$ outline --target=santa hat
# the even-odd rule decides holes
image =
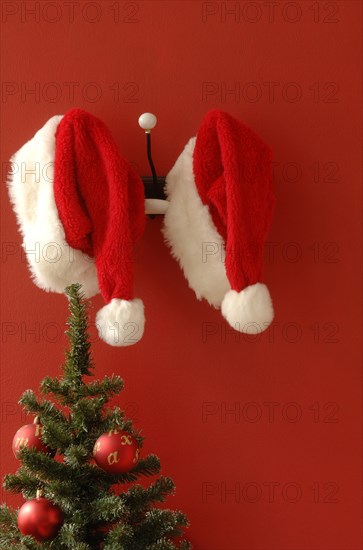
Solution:
[[[62,293],[67,285],[80,282],[87,298],[101,291],[106,304],[97,314],[96,321],[100,337],[110,345],[123,346],[134,344],[142,337],[144,329],[144,307],[141,300],[133,297],[133,246],[143,233],[145,223],[144,204],[144,193],[142,181],[126,160],[122,158],[108,129],[99,119],[80,109],[72,109],[63,116],[53,116],[11,159],[12,167],[8,183],[10,195],[23,238],[23,245],[35,284],[44,290]]]
[[[215,307],[221,307],[222,314],[231,326],[238,331],[249,333],[260,333],[273,321],[273,307],[268,288],[262,283],[263,249],[271,222],[275,199],[272,187],[271,170],[271,152],[268,146],[246,125],[222,111],[214,110],[208,113],[203,120],[196,137],[191,138],[166,178],[166,192],[169,202],[164,221],[164,235],[174,257],[179,261],[189,285],[194,291],[198,299],[204,298]]]

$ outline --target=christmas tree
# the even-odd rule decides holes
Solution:
[[[143,438],[120,408],[107,406],[109,400],[123,390],[123,381],[118,375],[107,376],[100,380],[90,380],[94,370],[90,352],[87,306],[79,285],[72,285],[66,289],[69,300],[70,315],[67,334],[71,344],[59,378],[46,377],[40,384],[40,398],[30,389],[21,396],[20,403],[25,411],[35,416],[35,423],[19,429],[14,439],[13,449],[21,464],[17,472],[4,477],[4,488],[10,492],[21,493],[28,500],[18,512],[5,504],[0,507],[0,548],[39,550],[39,546],[56,550],[86,550],[90,549],[119,550],[153,550],[190,549],[190,545],[183,537],[183,528],[189,524],[183,512],[164,509],[159,506],[174,490],[174,483],[170,478],[159,476],[147,487],[136,482],[140,476],[153,476],[160,473],[160,462],[156,455],[140,456]]]

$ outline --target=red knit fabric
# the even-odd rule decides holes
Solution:
[[[81,251],[95,258],[100,291],[107,304],[114,298],[133,299],[133,248],[136,241],[142,236],[145,224],[144,201],[144,191],[142,181],[126,160],[121,157],[109,131],[102,121],[80,109],[71,109],[62,119],[57,129],[54,174],[54,194],[59,216],[64,228],[67,243],[73,248]]]
[[[223,111],[213,110],[206,115],[197,134],[193,160],[193,167],[197,189],[203,203],[208,206],[214,223],[225,243],[225,263],[226,273],[233,290],[240,291],[247,286],[261,281],[263,262],[263,247],[272,220],[275,198],[272,187],[271,166],[271,152],[268,146],[249,128]]]

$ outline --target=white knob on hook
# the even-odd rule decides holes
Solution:
[[[156,126],[157,122],[157,118],[154,114],[150,113],[143,113],[139,118],[138,120],[139,126],[147,132],[148,132]]]

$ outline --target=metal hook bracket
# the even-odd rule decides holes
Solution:
[[[156,214],[165,214],[168,204],[164,193],[165,177],[158,177],[155,168],[152,157],[151,142],[151,130],[156,126],[157,120],[156,116],[151,113],[143,113],[139,118],[139,126],[145,131],[146,137],[147,155],[152,175],[153,176],[144,176],[141,178],[144,184],[146,201],[145,199],[145,212],[153,216]]]

